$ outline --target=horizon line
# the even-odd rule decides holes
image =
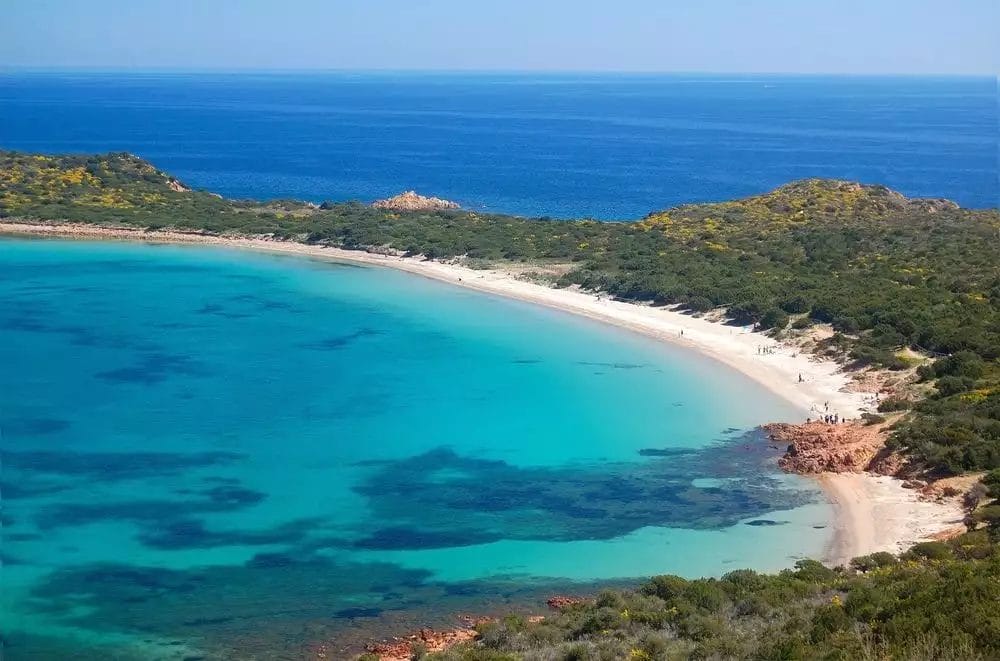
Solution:
[[[62,65],[46,66],[24,65],[0,65],[0,73],[97,73],[120,74],[222,74],[241,75],[264,74],[315,74],[460,75],[529,75],[548,76],[571,75],[676,76],[749,76],[786,77],[846,77],[953,78],[977,78],[998,80],[1000,74],[992,72],[967,73],[951,72],[891,72],[809,71],[756,71],[699,70],[587,69],[527,69],[477,68],[349,68],[345,67],[311,68],[203,67],[182,67],[162,66],[140,67],[89,65],[80,66]]]

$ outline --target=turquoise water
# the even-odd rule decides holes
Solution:
[[[3,239],[0,245],[0,417],[3,436],[3,614],[8,658],[161,658],[297,655],[317,641],[356,638],[501,607],[534,607],[545,593],[592,589],[593,582],[643,577],[656,573],[719,574],[742,565],[774,570],[823,550],[830,510],[809,482],[775,474],[773,449],[751,430],[762,421],[799,418],[796,411],[747,379],[701,356],[564,313],[464,290],[398,272],[217,248]]]

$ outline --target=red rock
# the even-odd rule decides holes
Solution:
[[[399,195],[387,199],[375,201],[372,206],[376,208],[397,211],[430,211],[454,209],[460,208],[457,203],[439,198],[422,196],[413,191],[407,191]]]
[[[776,423],[763,426],[764,431],[776,442],[788,444],[785,454],[778,463],[784,471],[802,474],[812,474],[824,472],[861,472],[870,470],[880,472],[887,466],[895,467],[885,456],[885,425],[867,425],[857,422],[830,424],[822,422],[812,422],[798,425],[782,423]]]
[[[446,649],[454,645],[474,639],[478,635],[472,625],[490,621],[492,618],[474,618],[466,616],[461,618],[468,626],[440,632],[429,628],[423,628],[405,638],[385,642],[366,644],[366,651],[376,655],[383,661],[409,661],[412,657],[414,645],[420,645],[428,652],[438,652]]]
[[[553,596],[546,601],[546,603],[551,609],[559,611],[578,604],[584,603],[586,599],[578,597],[566,596]]]

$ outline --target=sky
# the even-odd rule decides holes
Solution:
[[[1000,0],[257,0],[0,0],[0,68],[58,68],[224,70],[374,69],[548,71],[604,71],[961,74],[996,74],[1000,60]]]

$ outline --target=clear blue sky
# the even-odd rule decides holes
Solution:
[[[918,73],[996,74],[1000,28],[1000,0],[277,0],[0,0],[0,67],[88,67],[126,69],[450,69],[741,72]]]

